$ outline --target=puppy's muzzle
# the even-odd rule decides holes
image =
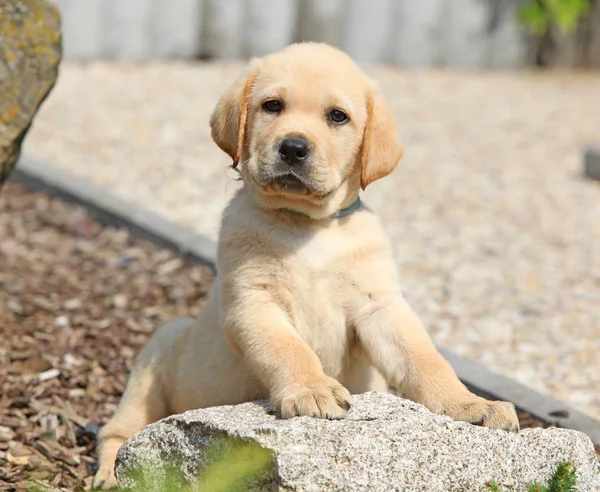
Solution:
[[[280,142],[278,148],[278,152],[282,160],[291,167],[301,167],[306,163],[310,154],[310,144],[305,138],[299,137],[285,137]]]

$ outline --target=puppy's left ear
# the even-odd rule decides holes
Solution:
[[[251,69],[237,80],[220,99],[212,114],[210,119],[211,133],[213,139],[217,145],[233,159],[233,168],[237,166],[240,160],[245,140],[248,110],[248,101],[258,70],[251,67]]]
[[[372,182],[386,176],[394,170],[403,154],[403,150],[397,139],[395,120],[383,95],[377,89],[370,89],[367,95],[367,119],[363,139],[361,157],[361,186],[363,190]]]

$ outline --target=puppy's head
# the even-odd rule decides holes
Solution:
[[[325,44],[303,43],[293,45],[278,53],[253,61],[248,70],[221,98],[211,118],[212,136],[216,143],[239,164],[245,183],[256,189],[275,206],[287,201],[294,201],[293,208],[317,207],[326,213],[355,198],[359,189],[388,174],[394,169],[403,152],[396,139],[395,122],[382,96],[361,70],[347,55]]]

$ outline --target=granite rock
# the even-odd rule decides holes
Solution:
[[[273,415],[266,403],[258,402],[196,410],[169,417],[146,427],[129,439],[120,449],[115,469],[120,486],[140,490],[159,490],[166,485],[158,483],[176,469],[180,482],[198,485],[206,473],[206,463],[214,463],[214,449],[222,448],[227,441],[252,443],[270,453],[271,462],[257,481],[245,483],[242,490],[365,491],[409,490],[438,491],[482,491],[486,482],[493,480],[511,490],[526,490],[526,483],[548,480],[561,460],[571,461],[577,469],[579,490],[600,490],[600,467],[590,439],[580,432],[563,429],[529,429],[516,434],[475,426],[430,413],[425,407],[389,394],[367,393],[354,397],[354,405],[344,420],[328,421],[304,417],[282,420]],[[144,480],[140,479],[140,471],[145,471]]]

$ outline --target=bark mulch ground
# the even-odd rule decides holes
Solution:
[[[89,485],[95,467],[94,438],[99,426],[105,423],[115,409],[138,351],[155,328],[164,320],[181,315],[196,315],[211,284],[211,275],[208,270],[177,258],[173,253],[134,238],[125,231],[101,226],[81,209],[39,193],[32,193],[14,183],[3,188],[0,206],[0,490],[26,490],[27,484],[49,484],[57,489],[77,490]]]
[[[197,315],[211,284],[211,271],[180,259],[173,253],[132,237],[127,231],[103,226],[88,216],[84,210],[40,193],[33,193],[16,184],[10,184],[3,189],[0,201],[0,490],[82,490],[89,487],[95,468],[95,439],[99,426],[105,423],[115,409],[138,352],[154,329],[164,320],[181,315]],[[520,416],[522,428],[547,425],[523,412]]]

